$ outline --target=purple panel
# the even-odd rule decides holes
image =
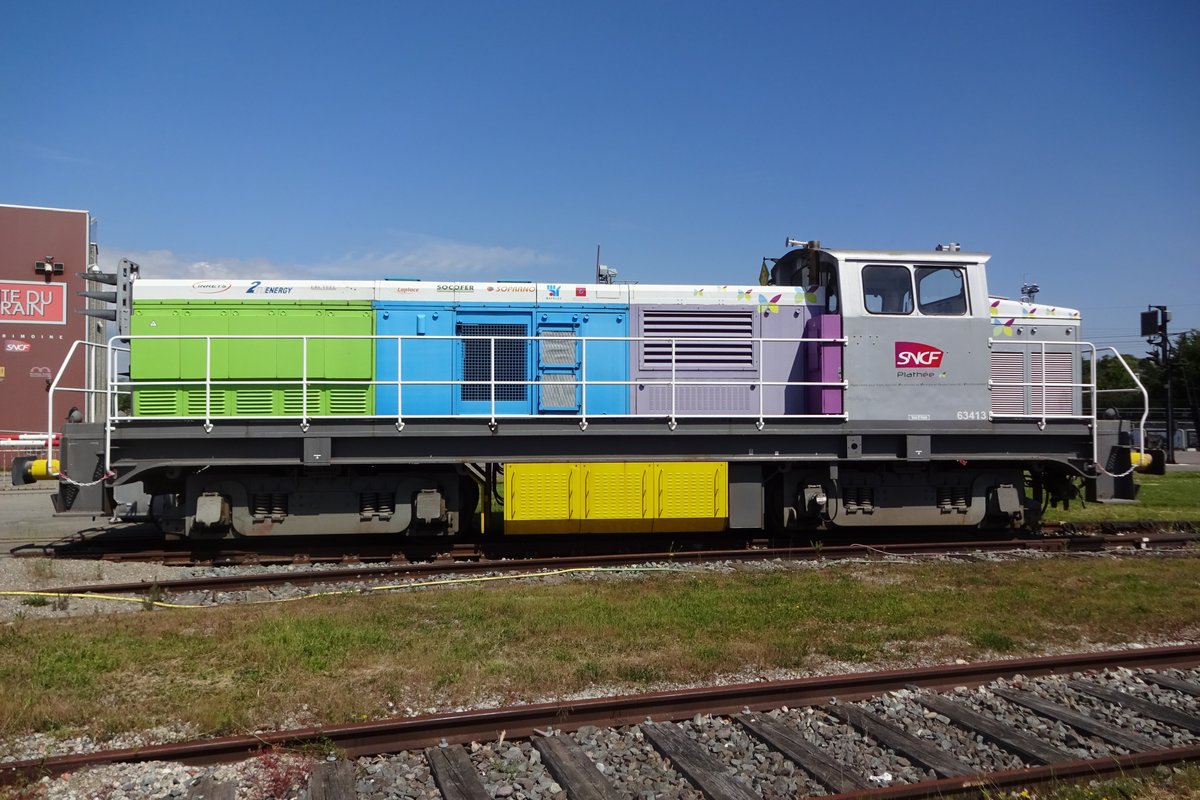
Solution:
[[[807,362],[806,380],[828,382],[842,380],[842,345],[835,343],[808,343],[806,347],[808,357]],[[808,393],[810,413],[833,414],[843,414],[843,390],[836,387],[810,387]],[[841,316],[836,314],[822,314],[810,320],[805,328],[805,336],[815,338],[837,338],[842,335]]]
[[[724,414],[755,415],[760,414],[760,398],[757,383],[761,364],[763,380],[769,382],[807,381],[803,355],[805,351],[800,342],[764,342],[761,347],[743,338],[746,343],[743,360],[731,364],[728,352],[724,354],[726,363],[712,362],[682,354],[675,370],[676,381],[711,381],[720,385],[698,386],[676,386],[675,413],[720,416]],[[686,322],[679,322],[679,330],[704,330],[705,321],[730,313],[739,314],[743,320],[741,332],[766,339],[796,339],[802,336],[810,311],[805,307],[782,307],[776,312],[753,306],[735,309],[712,306],[654,306],[636,307],[633,314],[633,337],[647,336],[647,314],[672,313],[689,316]],[[670,364],[659,358],[655,363],[643,357],[638,342],[633,342],[630,353],[633,381],[631,404],[634,414],[665,415],[671,412],[671,390],[669,386],[650,386],[650,381],[668,381],[671,375]],[[804,413],[807,393],[803,386],[767,386],[761,401],[761,412],[768,416]],[[665,323],[660,318],[653,329],[663,332]]]
[[[800,342],[773,342],[765,341],[762,354],[764,380],[770,382],[800,382],[805,380],[805,349]],[[780,313],[767,313],[762,318],[761,327],[763,339],[796,339],[802,337],[810,313],[806,306],[781,307]],[[763,412],[768,416],[805,413],[806,403],[806,392],[804,386],[767,386]]]

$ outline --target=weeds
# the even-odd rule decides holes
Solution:
[[[692,573],[527,586],[474,588],[311,601],[284,607],[240,606],[150,614],[20,620],[0,630],[0,735],[59,728],[128,730],[177,719],[209,732],[229,733],[301,714],[313,724],[335,724],[381,713],[389,700],[410,708],[469,703],[480,698],[565,696],[602,684],[649,688],[664,682],[698,682],[747,669],[806,669],[818,658],[880,665],[918,653],[926,660],[947,660],[1104,642],[1190,637],[1200,628],[1200,591],[1194,558],[1134,560],[1036,560],[993,563],[867,564],[836,563],[818,571]]]

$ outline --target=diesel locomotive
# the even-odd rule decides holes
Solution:
[[[837,530],[873,526],[1034,527],[1047,503],[1068,501],[1083,487],[1093,498],[1132,497],[1128,432],[1121,422],[1096,416],[1095,386],[1084,380],[1081,365],[1096,349],[1084,340],[1077,310],[989,295],[985,255],[951,247],[909,252],[842,250],[789,241],[792,250],[765,262],[760,280],[726,285],[379,280],[375,281],[121,279],[119,329],[108,345],[107,419],[65,424],[59,464],[39,469],[60,479],[57,514],[111,514],[114,486],[139,484],[155,498],[163,526],[196,537],[350,533],[418,536]]]

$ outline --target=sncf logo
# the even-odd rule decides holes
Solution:
[[[924,368],[931,369],[940,368],[944,352],[936,347],[927,344],[912,342],[895,342],[895,367],[900,368]]]

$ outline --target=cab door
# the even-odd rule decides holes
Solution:
[[[915,423],[988,419],[988,341],[990,330],[981,264],[936,262],[896,263],[880,259],[842,265],[847,307],[843,318],[846,341],[847,414],[853,420],[882,420]]]

